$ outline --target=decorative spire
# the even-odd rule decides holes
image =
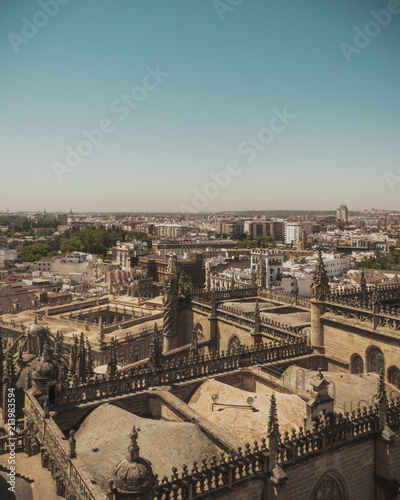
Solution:
[[[163,312],[164,347],[164,351],[167,352],[176,346],[173,338],[177,336],[178,312],[179,304],[178,283],[176,271],[176,254],[169,253],[168,270],[164,283]]]
[[[259,333],[260,329],[260,310],[258,300],[256,300],[255,310],[254,315],[254,331],[255,333]]]
[[[361,287],[366,287],[366,283],[365,270],[363,266],[361,273],[360,284]]]
[[[70,431],[70,436],[68,440],[69,445],[70,447],[70,451],[69,458],[76,458],[76,440],[74,436],[75,434],[75,432],[72,428]]]
[[[15,379],[16,379],[14,362],[13,361],[13,355],[10,347],[6,355],[5,377],[8,381],[8,386],[11,387],[15,385]]]
[[[171,251],[168,255],[168,262],[167,273],[172,274],[176,274],[176,268],[177,254],[172,252]]]
[[[277,413],[276,399],[274,394],[272,394],[271,397],[271,401],[269,414],[268,429],[268,436],[275,435],[276,438],[280,437],[278,420]]]
[[[211,290],[211,278],[210,267],[210,263],[208,262],[205,267],[205,289],[208,294]]]
[[[117,358],[116,354],[115,341],[114,336],[111,341],[110,355],[109,358],[107,365],[107,375],[112,379],[114,378],[117,372]]]
[[[387,397],[386,387],[385,380],[384,372],[381,368],[380,372],[380,376],[379,381],[377,398],[379,402],[383,402],[387,403],[388,400]]]
[[[365,305],[366,301],[367,287],[365,273],[364,266],[362,269],[360,281],[360,293],[361,305]]]
[[[198,334],[196,329],[194,328],[192,332],[192,337],[191,341],[190,354],[191,359],[193,360],[197,357],[198,353]]]
[[[85,344],[85,340],[83,332],[81,332],[78,350],[77,359],[77,371],[78,381],[85,380],[86,380],[86,359]]]
[[[184,295],[185,294],[184,281],[183,273],[181,273],[179,277],[179,293],[180,295]]]
[[[3,381],[4,359],[3,344],[1,328],[0,330],[0,389],[2,386]]]
[[[256,273],[255,269],[252,266],[250,276],[250,288],[256,288],[257,284]]]
[[[312,298],[320,301],[324,301],[329,292],[329,281],[323,261],[322,256],[321,250],[319,250],[316,268],[313,277],[311,290],[312,292]]]
[[[86,374],[87,376],[89,375],[90,377],[93,373],[93,363],[92,352],[90,344],[88,340],[86,340]]]
[[[156,323],[155,322],[154,326],[154,330],[150,344],[149,349],[149,363],[151,367],[155,371],[159,369],[160,363],[160,354],[159,335],[159,331]]]
[[[134,424],[133,427],[132,431],[130,435],[131,442],[128,448],[128,450],[130,454],[130,461],[131,463],[135,461],[139,458],[139,451],[140,451],[137,439],[138,439],[138,433]]]

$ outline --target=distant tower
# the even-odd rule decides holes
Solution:
[[[167,352],[174,348],[173,344],[177,334],[178,306],[179,302],[178,287],[178,282],[176,270],[176,265],[177,255],[171,252],[168,256],[168,268],[164,283],[163,312],[163,319],[164,341],[163,352]]]
[[[337,208],[337,219],[341,221],[348,222],[348,211],[347,206],[343,205],[342,205]]]

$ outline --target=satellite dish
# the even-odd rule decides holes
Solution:
[[[219,399],[217,394],[213,394],[211,398],[213,402],[217,402],[218,400]]]
[[[248,405],[252,405],[254,403],[254,399],[252,397],[248,397],[247,399],[247,403]]]

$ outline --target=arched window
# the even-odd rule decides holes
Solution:
[[[385,373],[385,363],[384,356],[381,350],[376,347],[371,347],[367,353],[367,368],[368,372],[372,372],[379,373],[382,369]]]
[[[231,354],[238,350],[240,347],[240,342],[239,338],[235,335],[231,337],[228,343],[228,352]]]
[[[311,500],[345,500],[348,498],[346,490],[343,482],[335,473],[331,472],[327,472],[324,476],[321,477],[314,488],[313,492],[311,496]]]
[[[350,373],[353,374],[362,374],[364,370],[364,364],[362,359],[361,356],[355,353],[351,356],[350,363]]]
[[[204,337],[204,331],[202,325],[199,323],[198,322],[195,326],[194,330],[195,330],[197,334],[197,338],[199,339],[203,339]]]
[[[398,388],[399,390],[400,388],[400,370],[398,367],[394,366],[393,366],[388,369],[388,382],[392,384]]]

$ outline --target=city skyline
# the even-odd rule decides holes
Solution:
[[[277,5],[259,0],[249,4],[229,1],[190,2],[120,1],[116,7],[104,1],[75,3],[64,0],[45,0],[33,3],[22,1],[2,9],[0,56],[3,60],[2,89],[2,184],[1,209],[62,211],[119,212],[206,212],[285,209],[332,210],[344,202],[352,211],[374,206],[398,210],[400,150],[398,144],[400,121],[398,46],[399,39],[400,3],[394,0],[325,4],[309,1],[299,5],[288,0]]]

